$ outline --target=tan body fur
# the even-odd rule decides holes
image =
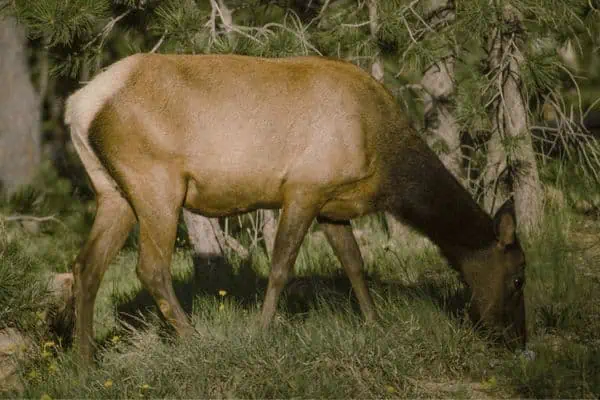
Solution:
[[[498,254],[502,240],[491,219],[480,209],[409,126],[390,93],[366,73],[349,63],[313,57],[267,59],[233,56],[134,55],[115,64],[69,98],[65,120],[71,125],[73,141],[97,193],[98,211],[90,237],[75,265],[77,304],[77,339],[86,358],[91,353],[92,315],[95,294],[108,263],[121,246],[136,219],[140,222],[140,256],[137,275],[155,298],[166,318],[183,334],[191,328],[174,294],[169,269],[177,220],[182,207],[210,217],[231,215],[260,208],[282,208],[262,318],[263,325],[269,325],[303,237],[316,217],[349,276],[365,316],[371,321],[376,315],[362,275],[362,260],[348,220],[378,210],[390,211],[433,239],[477,294],[478,283],[473,281],[482,271],[467,272]],[[523,257],[519,247],[511,264],[499,259],[496,290],[504,292],[506,281],[522,273]],[[505,302],[489,299],[478,314],[497,314],[493,319],[497,325]],[[514,220],[505,212],[506,235],[518,246],[514,233]]]

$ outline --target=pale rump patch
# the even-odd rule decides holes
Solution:
[[[87,84],[72,95],[67,100],[65,110],[65,123],[69,125],[73,128],[80,134],[86,134],[92,121],[103,105],[123,87],[131,73],[139,62],[140,58],[137,54],[123,59],[114,64],[109,68],[96,76]]]
[[[140,57],[134,55],[119,61],[103,72],[94,77],[88,84],[76,92],[67,99],[65,110],[65,123],[70,125],[72,142],[87,171],[96,192],[100,192],[104,190],[117,190],[117,186],[91,148],[87,138],[90,125],[105,103],[119,91],[125,84],[130,75],[139,62]]]

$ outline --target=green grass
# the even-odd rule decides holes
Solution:
[[[39,270],[29,257],[25,255],[19,243],[13,240],[2,243],[0,239],[0,329],[11,327],[16,327],[22,330],[30,330],[38,323],[38,311],[44,308],[47,304],[47,283]],[[0,231],[0,238],[4,235]]]
[[[600,272],[597,247],[584,245],[597,242],[599,230],[596,222],[584,219],[565,209],[550,209],[541,235],[524,243],[528,260],[526,295],[531,348],[537,355],[532,361],[491,344],[486,337],[474,332],[460,305],[464,305],[463,289],[455,274],[430,245],[403,247],[388,242],[377,217],[359,220],[355,227],[365,232],[360,245],[366,260],[370,286],[382,321],[376,325],[364,325],[349,284],[322,235],[313,232],[304,242],[295,270],[297,276],[288,286],[273,328],[265,333],[257,325],[269,264],[261,248],[253,248],[249,261],[230,256],[226,264],[208,268],[199,261],[194,261],[185,246],[177,249],[173,263],[176,290],[198,333],[187,339],[176,339],[158,316],[149,294],[142,290],[134,272],[137,258],[134,239],[115,259],[101,286],[95,310],[97,340],[100,346],[95,367],[79,366],[71,349],[47,343],[51,336],[36,339],[38,346],[18,370],[25,384],[24,398],[39,398],[45,394],[53,398],[121,398],[154,397],[203,398],[227,397],[244,398],[297,397],[308,398],[441,397],[464,398],[597,398],[600,394]],[[50,223],[37,234],[26,234],[14,225],[5,229],[5,245],[15,246],[38,271],[65,271],[85,237],[80,233],[89,219],[87,208],[65,214],[68,218],[64,225]]]

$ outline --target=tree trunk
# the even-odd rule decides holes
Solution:
[[[522,230],[529,233],[539,226],[543,215],[542,189],[538,173],[537,165],[531,137],[529,133],[526,104],[522,93],[519,64],[523,57],[517,44],[519,40],[517,31],[501,33],[502,29],[496,29],[491,39],[489,60],[491,68],[496,71],[500,94],[493,105],[495,114],[494,131],[488,147],[488,168],[486,172],[486,183],[488,187],[488,194],[486,198],[486,207],[494,213],[511,191],[514,198],[517,219]],[[516,10],[506,7],[504,11],[503,23],[508,26],[520,26],[521,20]],[[508,153],[502,145],[503,140],[511,144]]]
[[[271,210],[262,210],[263,217],[262,232],[263,238],[265,242],[265,246],[268,255],[270,259],[274,248],[274,244],[277,230],[278,220],[276,216],[275,211]]]
[[[0,87],[4,93],[0,96],[0,188],[9,193],[14,192],[19,186],[30,183],[39,166],[41,154],[40,107],[37,94],[30,79],[27,55],[26,38],[23,31],[13,18],[0,16]]]
[[[377,0],[368,0],[369,19],[369,23],[371,38],[375,44],[377,42],[377,36],[379,28],[378,19]],[[379,51],[377,51],[373,58],[371,66],[371,73],[374,78],[379,81],[383,83],[384,75],[384,68],[382,59]]]
[[[493,122],[495,127],[491,137],[487,143],[487,161],[484,174],[484,207],[489,213],[494,214],[498,209],[511,195],[511,187],[508,173],[506,152],[502,143],[502,139],[497,122]]]
[[[224,31],[226,32],[226,36],[232,48],[235,44],[236,37],[233,34],[233,20],[232,13],[226,5],[223,0],[210,0],[211,8],[211,20],[210,22],[212,31],[213,39],[216,38],[216,25],[216,18],[219,18]]]
[[[210,220],[204,216],[198,215],[184,209],[183,214],[184,219],[188,232],[189,239],[193,247],[194,255],[207,259],[219,257],[223,257],[223,249],[218,240]]]
[[[539,176],[536,159],[531,137],[529,133],[526,105],[521,89],[518,60],[522,59],[519,49],[515,49],[515,56],[510,58],[508,76],[504,88],[505,107],[504,116],[505,131],[510,137],[518,139],[519,144],[511,155],[511,161],[515,168],[512,176],[516,215],[521,229],[528,233],[536,230],[539,226],[543,217],[543,192]]]
[[[438,155],[448,170],[464,185],[464,176],[461,166],[461,160],[460,133],[459,128],[450,106],[450,101],[455,91],[454,80],[455,52],[449,48],[449,53],[446,57],[427,68],[421,81],[421,85],[427,96],[425,107],[425,128],[429,134],[427,139],[430,146],[436,150],[440,146],[442,151],[438,151]],[[428,25],[434,29],[448,25],[456,19],[454,2],[450,0],[431,0],[428,4],[425,17]]]

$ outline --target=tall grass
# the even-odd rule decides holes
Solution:
[[[172,262],[177,295],[192,318],[197,334],[185,339],[176,339],[160,318],[150,296],[142,289],[135,275],[136,252],[134,240],[120,253],[103,280],[95,309],[98,357],[93,367],[80,366],[72,350],[40,338],[37,350],[19,369],[26,388],[24,397],[85,398],[179,397],[192,398],[234,397],[238,398],[295,397],[371,398],[376,397],[450,397],[454,398],[523,397],[597,398],[600,394],[600,272],[594,255],[580,246],[581,218],[564,209],[551,208],[540,236],[523,242],[527,256],[526,296],[530,337],[529,347],[537,356],[533,359],[494,346],[484,335],[475,331],[464,312],[464,287],[432,246],[420,245],[408,250],[397,243],[389,243],[377,217],[358,220],[354,227],[365,232],[361,243],[371,290],[382,321],[374,325],[364,324],[348,282],[332,252],[319,232],[306,238],[295,266],[296,278],[288,285],[273,328],[264,333],[257,324],[269,266],[264,250],[255,246],[248,261],[233,256],[211,269],[179,247]],[[63,260],[58,251],[75,254],[83,238],[67,232],[70,224],[33,236],[20,235],[20,252],[49,235],[41,249],[29,250],[29,259],[46,270],[62,270],[66,266],[42,261],[45,252],[50,260]],[[87,211],[80,210],[70,223],[78,225]],[[599,229],[588,234],[597,236]]]
[[[16,241],[7,242],[5,234],[0,230],[0,329],[11,327],[16,327],[23,330],[30,330],[36,325],[40,311],[47,305],[47,284],[41,276],[40,271],[29,257],[23,254],[23,250]]]

